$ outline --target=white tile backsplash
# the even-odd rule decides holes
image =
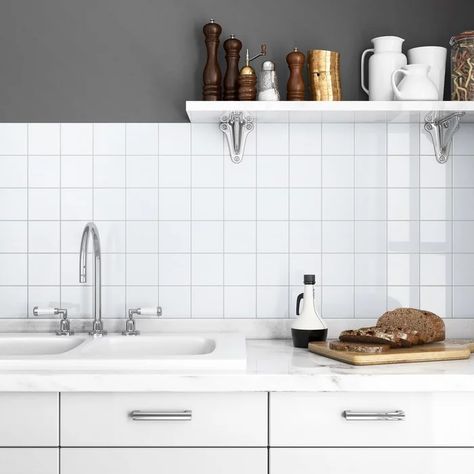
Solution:
[[[125,317],[127,307],[162,305],[165,318],[253,318],[294,317],[295,296],[301,291],[302,274],[315,272],[318,284],[317,297],[325,318],[370,318],[397,306],[422,306],[448,317],[473,317],[474,269],[474,162],[472,124],[463,124],[455,138],[454,154],[445,166],[435,162],[430,143],[418,124],[388,123],[259,124],[249,137],[243,162],[237,166],[230,161],[223,135],[214,124],[0,124],[0,296],[7,302],[0,311],[0,317],[26,317],[34,305],[67,307],[72,317],[91,316],[91,284],[78,284],[78,249],[84,223],[93,219],[99,227],[103,253],[104,317]]]

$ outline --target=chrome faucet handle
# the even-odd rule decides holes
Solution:
[[[159,306],[156,307],[146,308],[136,308],[128,310],[128,319],[126,320],[126,324],[125,329],[122,333],[122,335],[127,336],[135,336],[141,334],[136,328],[136,322],[134,318],[135,315],[154,315],[160,317],[162,314],[162,308]]]
[[[33,309],[33,316],[52,315],[61,315],[60,325],[58,330],[56,331],[56,335],[61,336],[70,336],[74,334],[70,326],[70,322],[67,315],[67,309],[57,308],[40,308],[36,305]]]

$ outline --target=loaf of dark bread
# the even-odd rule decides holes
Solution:
[[[340,351],[361,353],[365,353],[374,354],[386,352],[390,349],[390,344],[375,344],[363,343],[349,342],[335,341],[331,341],[329,344],[330,349]]]
[[[404,347],[409,347],[419,343],[419,337],[417,331],[409,330],[401,330],[397,328],[388,328],[376,326],[351,330],[347,330],[340,333],[339,340],[345,342],[379,344],[388,344],[391,348]]]
[[[399,308],[394,310],[386,312],[378,319],[377,324],[378,328],[406,331],[413,330],[417,332],[419,337],[419,344],[423,344],[445,340],[445,325],[443,319],[431,312],[412,308]]]

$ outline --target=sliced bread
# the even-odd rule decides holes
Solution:
[[[403,331],[417,331],[419,339],[419,344],[423,344],[445,340],[445,325],[443,319],[431,312],[412,308],[399,308],[385,313],[377,320],[377,327],[384,330],[389,329]]]
[[[391,348],[389,344],[375,344],[363,343],[349,342],[335,341],[331,341],[329,344],[330,349],[341,351],[350,352],[365,353],[374,354],[386,352]]]
[[[410,347],[419,343],[419,337],[417,331],[409,330],[401,330],[397,328],[388,328],[376,326],[350,330],[342,331],[338,339],[343,342],[365,343],[376,344],[387,344],[391,347]]]

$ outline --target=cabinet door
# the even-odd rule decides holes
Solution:
[[[470,448],[271,448],[270,453],[270,474],[283,474],[313,472],[324,474],[399,474],[403,472],[411,474],[442,474],[458,472],[465,472],[467,467],[474,465],[474,449]]]
[[[0,448],[0,472],[7,474],[59,474],[58,464],[59,464],[58,448]]]
[[[61,453],[61,474],[102,474],[106,473],[121,474],[155,474],[159,472],[169,474],[263,474],[267,474],[267,450],[263,448],[129,448],[125,449],[115,448],[62,448]]]

